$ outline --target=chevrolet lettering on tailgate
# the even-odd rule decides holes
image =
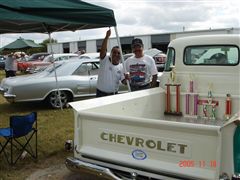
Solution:
[[[105,131],[104,131],[100,133],[100,140],[109,143],[120,144],[137,147],[140,148],[150,149],[164,152],[173,153],[181,155],[184,155],[189,154],[190,150],[190,146],[186,143],[182,143],[182,142],[175,139],[176,140],[171,140],[163,138],[159,139],[160,138],[157,139],[153,137],[144,137],[141,135],[136,136],[136,134],[134,134],[134,136],[124,133],[116,133]]]

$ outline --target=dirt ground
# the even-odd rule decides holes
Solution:
[[[26,180],[86,180],[99,179],[99,178],[91,176],[92,175],[85,174],[81,174],[68,170],[65,164],[61,164],[53,166],[52,166],[48,168],[44,169],[38,170],[32,173]]]

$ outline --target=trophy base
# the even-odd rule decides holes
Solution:
[[[172,111],[168,112],[165,111],[164,113],[165,115],[169,115],[182,116],[182,112],[170,112]]]

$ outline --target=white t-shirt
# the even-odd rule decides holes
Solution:
[[[122,64],[114,65],[112,63],[111,64],[110,57],[106,55],[104,59],[100,60],[100,68],[98,74],[97,89],[99,89],[101,91],[108,93],[113,93],[118,91],[121,78],[121,76],[123,69]]]
[[[142,86],[147,84],[151,82],[151,79],[152,75],[156,75],[158,73],[154,59],[151,56],[145,55],[144,56],[140,58],[135,58],[137,57],[133,56],[127,59],[125,63],[126,68],[126,72],[129,72],[130,74],[130,85],[133,86]],[[122,79],[124,79],[124,76],[122,76]]]

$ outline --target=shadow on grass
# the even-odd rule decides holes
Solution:
[[[8,114],[17,113],[21,112],[19,113],[34,111],[51,110],[52,110],[51,108],[44,103],[42,102],[25,102],[11,103],[5,102],[0,104],[0,109],[1,113],[10,113]]]
[[[47,103],[43,101],[39,102],[40,101],[30,102],[24,102],[10,103],[0,99],[0,113],[5,113],[11,114],[22,113],[36,111],[42,111],[61,110],[59,109],[54,109],[50,107]],[[95,98],[93,97],[81,97],[83,98],[78,98],[73,101],[76,101],[86,100],[88,99]],[[70,106],[69,108],[71,108]],[[66,109],[65,107],[64,109]]]

